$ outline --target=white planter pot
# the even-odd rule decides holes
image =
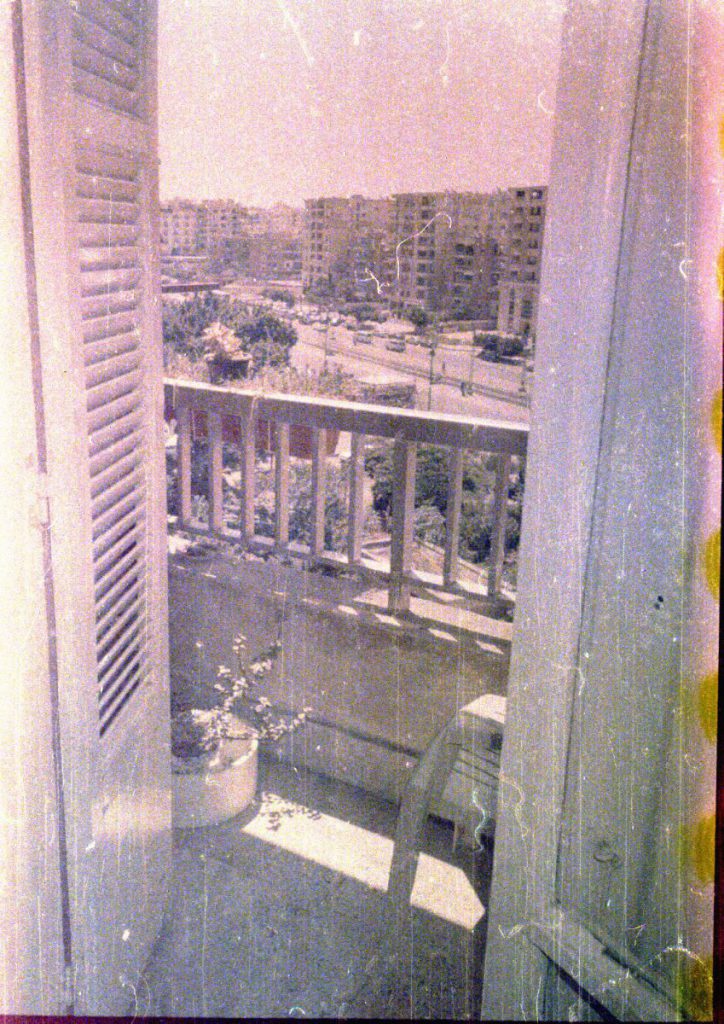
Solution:
[[[173,826],[187,828],[217,824],[233,817],[248,807],[255,795],[257,783],[258,738],[253,736],[245,739],[232,739],[223,741],[217,756],[211,763],[208,758],[198,758],[193,762],[172,758]]]

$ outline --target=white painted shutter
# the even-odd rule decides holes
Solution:
[[[140,326],[142,290],[139,248],[139,168],[135,159],[79,145],[76,156],[83,351],[88,435],[96,620],[96,650],[98,673],[99,726],[102,737],[120,716],[144,679],[147,668],[146,570],[145,537],[148,529],[145,475],[147,444],[143,396],[144,372]]]
[[[157,154],[155,116],[155,0],[28,0],[23,9],[38,318],[46,399],[50,505],[57,601],[61,737],[67,810],[70,914],[75,1012],[119,1014],[132,1009],[137,978],[159,930],[170,869],[170,780],[169,776],[165,526],[159,279],[157,253]]]

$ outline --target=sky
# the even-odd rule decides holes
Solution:
[[[547,184],[563,0],[159,0],[159,110],[161,198],[232,198],[251,205],[269,206],[278,201],[301,206],[305,198],[356,193],[376,197],[400,191],[466,190],[485,191],[508,185]]]

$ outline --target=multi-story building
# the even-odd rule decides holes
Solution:
[[[204,200],[197,206],[199,226],[198,233],[201,248],[211,255],[219,255],[226,243],[235,244],[247,235],[249,218],[247,209],[234,201],[228,200]]]
[[[442,262],[439,254],[443,246],[443,240],[449,233],[443,209],[445,202],[445,193],[424,194],[416,193],[394,195],[394,229],[395,251],[394,276],[392,286],[392,302],[398,308],[420,306],[426,309],[433,309],[439,306],[442,289]]]
[[[435,193],[408,193],[394,195],[395,270],[392,292],[394,305],[398,308],[417,306],[451,315],[473,316],[477,319],[491,320],[491,293],[499,243],[493,232],[500,197],[481,193],[448,191]]]
[[[263,212],[266,216],[266,227],[269,232],[300,238],[302,232],[304,212],[301,208],[282,203],[277,203]]]
[[[416,306],[448,316],[479,320],[492,329],[534,337],[546,194],[545,186],[500,190],[493,193],[465,192],[399,193],[388,199],[370,199],[362,196],[317,198],[306,202],[302,250],[302,277],[304,288],[321,287],[340,297],[385,297],[398,310]]]
[[[372,297],[382,295],[389,278],[391,254],[392,199],[372,199],[356,195],[351,197],[325,197],[306,201],[302,254],[302,280],[305,288],[323,288],[340,297]]]
[[[349,200],[342,197],[326,197],[306,201],[302,254],[302,283],[304,288],[334,288],[338,278],[348,276],[347,262],[351,235]]]
[[[175,199],[161,205],[161,252],[170,255],[185,255],[202,254],[234,260],[244,271],[258,277],[299,277],[301,273],[301,256],[300,241],[302,210],[278,203],[269,210],[261,208],[248,208],[232,200],[206,200],[198,202],[185,199]]]
[[[166,254],[195,254],[201,249],[201,243],[199,233],[199,205],[193,201],[182,199],[174,199],[160,205],[160,229],[161,251]]]
[[[534,338],[535,334],[547,192],[545,185],[523,188],[512,188],[507,191],[501,220],[505,222],[505,231],[500,237],[499,273],[496,324],[498,330]]]
[[[285,232],[275,231],[262,234],[254,235],[249,238],[245,247],[246,263],[243,269],[250,277],[262,280],[299,280],[302,272],[301,242],[299,237]]]

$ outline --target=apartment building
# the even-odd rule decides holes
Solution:
[[[245,237],[248,229],[248,213],[245,207],[231,200],[208,200],[198,204],[198,235],[201,248],[210,255],[217,255],[225,243],[234,243]]]
[[[491,293],[498,264],[499,239],[495,236],[495,226],[500,223],[501,194],[447,191],[435,193],[407,193],[394,195],[395,271],[393,289],[393,303],[397,309],[418,306],[452,316],[464,316],[493,321],[498,306],[491,307]]]
[[[547,192],[545,185],[523,188],[510,188],[501,202],[500,224],[499,251],[496,287],[496,324],[497,330],[535,338]]]
[[[261,278],[271,277],[298,278],[301,272],[301,256],[300,241],[302,210],[276,203],[271,209],[246,207],[230,199],[195,201],[184,199],[175,199],[160,205],[161,253],[183,255],[202,254],[234,261],[242,272]]]
[[[201,243],[199,233],[199,205],[189,200],[181,199],[174,199],[160,205],[160,231],[161,251],[165,254],[195,254],[201,249]]]
[[[246,208],[232,200],[207,200],[199,202],[186,199],[175,199],[160,205],[161,251],[166,254],[190,254],[199,253],[216,254],[228,242],[238,241],[248,233],[249,216]]]
[[[324,288],[341,297],[373,297],[383,295],[389,284],[392,262],[392,221],[393,203],[389,198],[375,199],[355,195],[351,197],[328,197],[306,200],[302,252],[302,280],[305,288]]]
[[[443,239],[450,235],[446,220],[445,193],[421,194],[417,192],[393,195],[395,212],[394,218],[395,261],[392,295],[393,305],[398,308],[420,306],[426,309],[433,309],[439,306],[442,290],[442,261],[439,254],[444,247]]]
[[[302,251],[302,276],[304,288],[321,287],[340,297],[386,297],[397,310],[417,306],[451,317],[472,318],[484,322],[489,328],[534,335],[546,189],[542,187],[500,189],[494,193],[464,192],[400,193],[386,199],[372,199],[360,196],[319,198],[306,201]]]
[[[260,280],[300,280],[302,270],[301,239],[290,233],[278,231],[255,235],[248,238],[244,247],[245,260],[241,260],[241,270],[250,277]]]

